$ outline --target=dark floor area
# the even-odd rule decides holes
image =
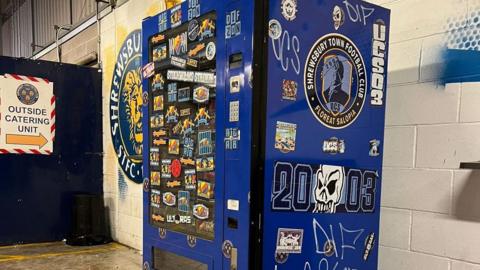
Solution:
[[[139,252],[116,243],[105,245],[89,247],[73,247],[65,245],[63,242],[35,244],[12,246],[0,247],[0,270],[54,270],[58,269],[65,270],[141,270],[141,256]]]

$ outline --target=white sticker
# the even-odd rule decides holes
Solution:
[[[242,84],[243,84],[243,77],[240,75],[236,76],[234,76],[230,78],[230,93],[236,93],[240,92]]]
[[[239,211],[240,204],[239,206],[239,200],[235,200],[229,199],[227,202],[227,206],[228,210],[235,211]]]
[[[282,0],[281,6],[282,12],[283,17],[288,21],[292,21],[296,19],[297,9],[297,0]]]
[[[229,121],[232,122],[238,122],[239,120],[239,101],[231,101],[229,105]]]
[[[167,79],[170,80],[174,81],[193,82],[197,83],[206,84],[210,86],[215,87],[216,83],[216,77],[215,73],[205,72],[184,71],[182,70],[168,70],[167,73]]]
[[[155,71],[155,66],[153,62],[150,62],[144,66],[142,70],[143,76],[143,78],[147,79],[154,75]]]
[[[210,42],[207,44],[206,51],[206,57],[209,61],[214,59],[216,54],[216,46],[214,42]]]
[[[282,27],[279,21],[275,19],[271,19],[269,23],[269,37],[275,40],[279,39],[281,37],[282,31]]]

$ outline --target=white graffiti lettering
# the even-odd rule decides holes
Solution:
[[[336,235],[334,232],[333,225],[329,225],[329,234],[327,231],[316,219],[313,219],[313,226],[316,248],[316,253],[327,256],[329,251],[324,251],[324,243],[333,243],[333,254],[330,254],[330,256],[335,255],[336,258],[343,260],[345,256],[347,250],[355,251],[357,242],[364,232],[364,229],[352,230],[345,228],[342,223],[339,224],[339,228],[340,236],[339,243],[337,242],[338,236],[338,231]]]
[[[364,26],[367,25],[367,19],[372,15],[375,10],[374,8],[369,8],[359,4],[351,4],[348,0],[344,0],[343,2],[345,6],[350,20],[355,23],[362,23]]]
[[[319,262],[318,266],[318,270],[359,270],[355,268],[347,267],[347,266],[342,268],[341,266],[339,269],[339,263],[337,262],[330,267],[330,265],[327,259],[325,258],[324,258]],[[312,270],[312,268],[309,262],[306,262],[304,266],[304,270]],[[277,270],[277,266],[275,266],[275,270]]]
[[[278,61],[280,61],[283,70],[286,72],[289,70],[290,64],[294,70],[297,75],[300,74],[300,60],[299,56],[300,48],[300,43],[299,38],[295,35],[291,38],[289,31],[284,31],[282,37],[277,39],[272,39],[272,45],[275,56]],[[293,53],[293,55],[287,55],[288,52]]]

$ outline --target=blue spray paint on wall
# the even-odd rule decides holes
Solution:
[[[470,13],[468,17],[463,16],[455,18],[450,18],[447,22],[447,32],[446,41],[447,45],[442,55],[444,62],[442,70],[442,81],[445,85],[447,83],[470,82],[480,82],[480,10],[477,10]]]

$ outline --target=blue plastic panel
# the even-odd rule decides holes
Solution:
[[[266,138],[263,269],[288,270],[377,269],[379,221],[386,92],[387,55],[389,28],[389,11],[362,1],[350,0],[320,0],[316,1],[270,0],[269,7],[268,82]]]

